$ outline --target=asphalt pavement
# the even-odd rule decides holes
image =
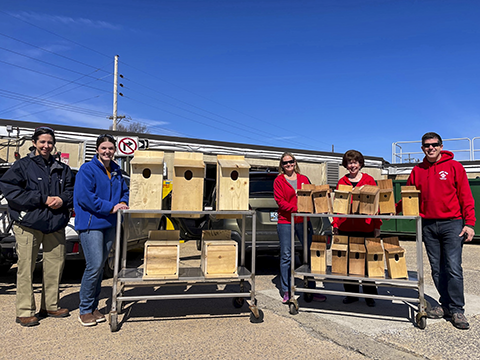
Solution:
[[[296,358],[325,359],[480,359],[479,325],[480,303],[480,245],[468,244],[464,247],[463,261],[466,297],[466,313],[471,325],[469,330],[458,330],[445,320],[428,320],[424,331],[415,326],[415,307],[400,301],[377,300],[377,307],[368,308],[363,300],[349,305],[342,304],[342,296],[329,296],[326,302],[306,302],[299,296],[299,313],[291,316],[288,306],[282,304],[278,288],[279,281],[278,272],[279,262],[277,256],[258,256],[257,261],[256,291],[258,307],[264,312],[264,322],[251,324],[249,307],[235,308],[229,298],[140,301],[128,303],[120,317],[119,332],[112,333],[107,322],[91,328],[82,327],[78,321],[78,294],[84,265],[81,261],[68,263],[64,272],[60,306],[70,308],[71,316],[63,319],[48,318],[41,321],[39,327],[25,328],[15,323],[15,266],[6,273],[0,275],[0,325],[2,329],[2,347],[0,358],[55,359],[59,358],[94,359],[114,358],[121,359],[246,359],[268,358],[273,359]],[[171,287],[137,287],[126,291],[132,295],[201,291],[215,291],[215,284],[200,289]],[[198,266],[200,255],[195,248],[195,242],[191,241],[181,245],[182,266]],[[406,249],[408,270],[411,278],[416,276],[415,242],[407,241],[400,244]],[[112,279],[105,279],[102,284],[100,310],[107,314],[110,307]],[[424,253],[425,287],[426,298],[434,302],[438,297],[431,280],[428,263]],[[401,296],[416,296],[412,290],[380,287],[379,294]],[[35,297],[39,305],[41,284],[41,265],[35,273]],[[131,252],[129,256],[129,266],[142,266],[142,252]],[[342,290],[342,284],[318,283],[318,287],[324,286],[330,290]]]

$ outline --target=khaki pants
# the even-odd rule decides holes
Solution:
[[[27,317],[34,316],[36,311],[35,301],[33,291],[33,274],[40,244],[43,244],[43,275],[41,301],[41,309],[45,309],[50,311],[54,311],[58,309],[59,292],[59,286],[64,266],[65,258],[65,228],[51,234],[45,234],[40,231],[30,228],[18,225],[14,225],[13,229],[15,234],[16,244],[16,249],[18,257],[16,307],[16,315],[19,317]]]

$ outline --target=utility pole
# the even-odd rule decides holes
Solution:
[[[113,117],[112,115],[113,121],[113,125],[112,130],[115,131],[117,130],[117,103],[118,75],[118,63],[119,55],[115,55],[114,68],[114,80],[113,101]]]

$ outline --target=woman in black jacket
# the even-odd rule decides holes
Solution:
[[[73,179],[71,170],[68,166],[55,160],[51,154],[55,144],[55,138],[54,131],[47,127],[41,127],[36,129],[32,138],[34,149],[30,154],[16,162],[3,176],[0,180],[0,188],[8,202],[10,216],[14,223],[13,227],[16,241],[16,249],[18,257],[16,308],[16,322],[24,326],[33,326],[38,324],[38,318],[49,316],[56,317],[65,317],[69,315],[68,309],[63,309],[58,307],[59,293],[59,285],[63,270],[65,258],[65,227],[69,220],[70,210],[73,206]],[[33,273],[38,252],[41,244],[43,248],[43,279],[40,311],[37,318],[35,314],[36,308],[33,292]]]

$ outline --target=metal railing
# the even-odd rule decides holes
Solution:
[[[401,141],[392,143],[392,163],[410,163],[421,162],[424,156],[423,151],[411,151],[412,144],[418,144],[417,150],[421,148],[421,141]],[[463,160],[475,160],[475,153],[480,151],[480,149],[475,150],[474,146],[475,140],[480,139],[480,137],[471,138],[463,138],[443,139],[444,149],[450,151],[455,154],[461,153],[459,154],[469,153],[466,159],[462,157]],[[468,146],[466,149],[464,143],[468,142]]]

